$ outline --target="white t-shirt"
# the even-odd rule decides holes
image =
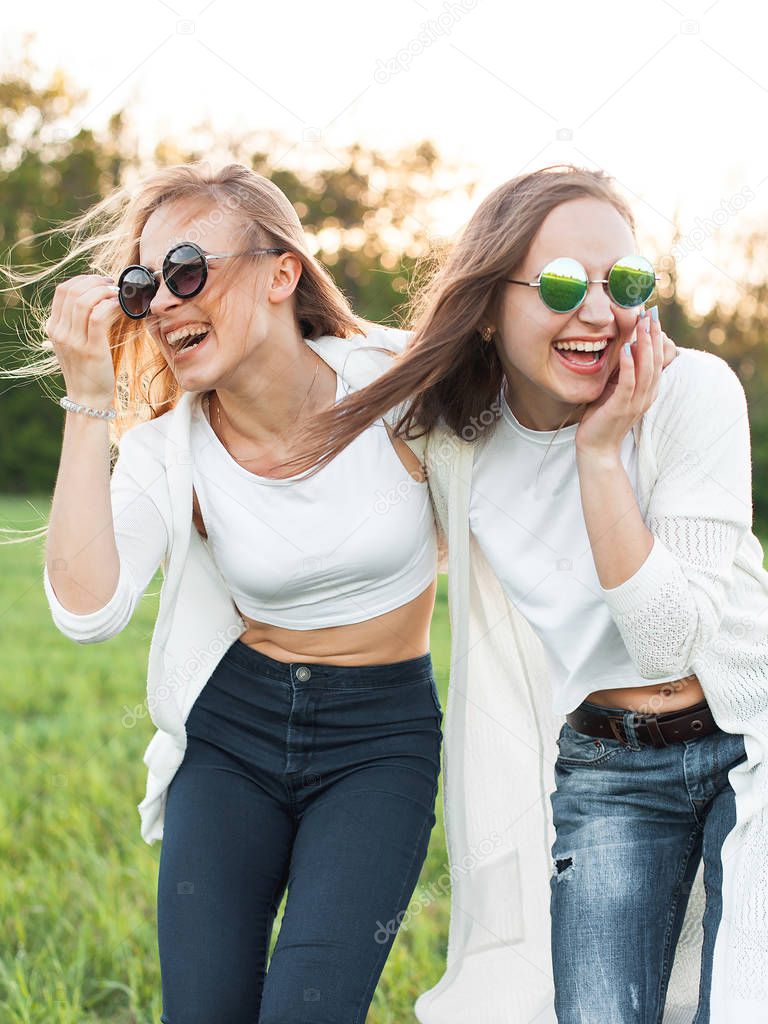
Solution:
[[[540,638],[549,664],[554,712],[563,715],[577,707],[593,690],[649,685],[634,666],[601,591],[583,515],[575,452],[576,423],[554,431],[537,431],[521,425],[508,405],[502,392],[500,396],[502,415],[474,459],[470,508],[470,528],[505,591]],[[621,459],[636,493],[637,455],[633,432],[629,431],[621,445]],[[678,673],[652,680],[659,684],[681,677]]]
[[[361,622],[400,607],[422,593],[434,580],[437,570],[437,540],[427,481],[415,482],[402,463],[381,420],[372,424],[321,470],[307,479],[259,477],[237,462],[216,435],[200,403],[192,411],[190,434],[194,483],[213,561],[225,580],[241,614],[282,627],[304,630]],[[344,397],[344,379],[337,373],[336,402]]]

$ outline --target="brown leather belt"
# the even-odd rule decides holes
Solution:
[[[673,743],[696,738],[716,731],[719,727],[715,721],[706,699],[686,708],[657,715],[635,712],[632,721],[639,742],[656,747],[668,746]],[[585,701],[566,716],[566,721],[576,731],[593,736],[619,740],[625,746],[630,744],[623,725],[623,715],[594,711],[599,706]]]

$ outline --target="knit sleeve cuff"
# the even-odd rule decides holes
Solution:
[[[614,613],[623,615],[641,610],[654,600],[661,588],[672,579],[676,579],[681,570],[674,556],[664,544],[655,536],[652,548],[641,567],[627,580],[615,588],[600,588],[604,599],[610,610]]]
[[[85,643],[107,638],[117,632],[125,625],[131,615],[135,586],[126,564],[121,559],[119,579],[115,591],[105,606],[92,612],[84,613],[76,613],[64,607],[58,599],[53,589],[46,564],[43,571],[43,585],[54,623],[63,634],[80,643]]]

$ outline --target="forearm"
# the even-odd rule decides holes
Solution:
[[[646,560],[654,544],[654,539],[643,519],[630,481],[618,453],[614,456],[581,455],[576,451],[583,513],[597,574],[602,587],[607,589],[619,586],[636,574]]]
[[[688,672],[692,661],[716,636],[738,533],[733,527],[706,520],[663,518],[650,531],[643,520],[627,473],[619,463],[593,460],[580,462],[579,471],[585,520],[603,596],[632,659],[642,677],[652,679]]]
[[[117,588],[120,566],[113,525],[110,490],[110,466],[108,424],[106,420],[68,411],[65,420],[61,457],[53,498],[45,550],[48,575],[56,596],[64,608],[78,614],[94,612],[107,604]]]
[[[620,459],[590,457],[579,459],[579,475],[585,521],[602,594],[633,662],[642,677],[652,679],[687,671],[690,649],[698,627],[698,613],[681,569],[645,524],[629,479]]]

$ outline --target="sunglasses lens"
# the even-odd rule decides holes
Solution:
[[[118,295],[121,307],[129,316],[137,318],[142,317],[147,313],[156,291],[154,279],[146,270],[140,267],[129,267],[120,275]]]
[[[579,262],[571,258],[561,257],[550,262],[543,268],[539,280],[539,292],[542,299],[549,308],[557,312],[568,312],[574,310],[582,301],[586,293],[588,282],[586,272]]]
[[[189,297],[201,289],[205,275],[205,264],[203,256],[196,248],[188,244],[178,245],[168,253],[164,262],[163,271],[165,281],[170,291],[180,297]]]
[[[655,287],[655,275],[653,266],[647,259],[641,256],[628,256],[618,261],[611,269],[608,280],[608,287],[612,298],[618,305],[628,308],[640,305],[649,298]]]

